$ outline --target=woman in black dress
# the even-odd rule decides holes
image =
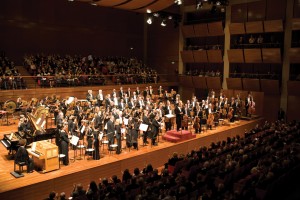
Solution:
[[[120,154],[121,152],[121,129],[120,120],[118,119],[116,119],[115,124],[116,135],[117,145],[118,145],[117,147],[116,154]]]
[[[94,148],[93,159],[96,160],[100,160],[100,155],[99,140],[99,130],[95,129],[94,128],[93,134],[94,142],[93,140]]]

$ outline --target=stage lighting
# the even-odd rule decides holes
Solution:
[[[165,28],[166,24],[166,20],[164,19],[163,21],[162,19],[161,26],[164,26]]]
[[[203,7],[203,2],[200,0],[198,0],[196,6],[196,8],[197,10]]]
[[[221,5],[221,1],[216,1],[216,5],[218,6]]]
[[[182,0],[175,0],[174,3],[178,5],[181,5],[182,4]]]
[[[147,22],[148,24],[152,24],[152,17],[148,17]]]

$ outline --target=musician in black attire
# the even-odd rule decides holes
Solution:
[[[144,115],[142,119],[142,123],[148,125],[148,128],[149,130],[149,126],[151,125],[151,123],[148,117],[148,111],[146,110],[144,110]],[[143,144],[148,144],[149,142],[147,140],[148,135],[148,131],[147,129],[147,131],[143,131]]]
[[[157,114],[152,121],[151,125],[152,141],[152,145],[157,146],[156,139],[158,135],[159,131],[160,125],[158,121],[159,119],[159,115]]]
[[[26,139],[21,139],[19,142],[20,146],[17,151],[17,153],[16,153],[14,162],[17,163],[25,162],[25,163],[27,166],[27,173],[31,173],[32,172],[34,168],[34,164],[32,159],[30,158],[28,153],[25,147],[26,141]]]
[[[182,102],[180,101],[178,106],[176,106],[175,111],[174,110],[176,116],[176,120],[177,130],[178,132],[182,127],[181,123],[182,121],[183,113]]]
[[[99,140],[99,132],[98,130],[94,130],[93,133],[94,142],[93,140],[94,146],[93,158],[94,160],[98,160],[100,159],[100,155]]]
[[[87,124],[86,130],[85,128],[86,132],[85,133],[88,145],[87,143],[87,149],[92,149],[93,145],[93,130],[91,126],[92,126],[89,121]],[[86,150],[86,154],[90,154],[90,156],[92,152],[87,152]]]
[[[120,154],[121,152],[121,132],[120,119],[116,119],[115,124],[116,135],[117,145],[118,145],[116,150],[116,154]]]
[[[62,125],[58,127],[60,128],[59,131],[59,141],[58,141],[59,143],[60,153],[65,155],[65,157],[63,159],[63,163],[64,165],[68,165],[69,163],[69,147],[68,149],[69,141],[68,136],[65,130],[63,130],[67,127]]]
[[[114,118],[113,114],[110,118],[110,120],[108,120],[107,125],[107,136],[109,149],[111,148],[110,145],[112,145],[114,142],[115,126],[114,128]]]

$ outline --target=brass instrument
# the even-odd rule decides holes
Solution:
[[[7,112],[7,113],[11,114],[15,112],[15,110],[17,107],[17,106],[16,102],[12,100],[9,100],[5,102],[3,107]]]

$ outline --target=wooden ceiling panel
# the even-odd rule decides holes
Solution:
[[[229,26],[229,30],[231,35],[244,34],[245,34],[245,24],[243,23],[231,23]]]
[[[244,49],[245,63],[262,63],[261,49]]]
[[[244,54],[243,49],[231,49],[227,51],[228,59],[230,63],[242,63],[246,62],[244,60]]]
[[[150,10],[153,12],[156,12],[164,9],[167,8],[173,4],[174,4],[174,0],[159,0],[157,1],[156,1],[152,4],[150,5],[142,8],[134,10],[134,11],[144,13],[146,13],[148,8]]]
[[[268,21],[264,21],[264,31],[267,32],[283,32],[283,24],[282,20],[270,20]]]
[[[299,57],[300,53],[300,48],[290,48],[289,51],[289,55],[290,63],[300,63],[300,55]]]
[[[198,51],[200,50],[196,51],[193,51],[194,59],[195,62],[198,63],[207,63],[208,61],[207,55],[207,51],[203,50]]]
[[[261,21],[255,21],[251,22],[246,22],[245,27],[246,25],[246,33],[262,33],[264,32],[263,27],[263,22]]]
[[[200,37],[204,37],[208,36],[208,27],[207,23],[201,23],[203,24],[198,24],[194,25],[195,36]]]
[[[226,78],[227,87],[228,89],[237,90],[242,90],[243,88],[242,83],[242,79],[240,78]]]
[[[150,4],[156,1],[157,0],[142,0],[144,1],[138,0],[132,0],[127,3],[123,4],[120,5],[115,7],[116,8],[124,9],[128,10],[132,10],[140,8]]]
[[[217,22],[208,23],[208,32],[209,36],[220,36],[224,35],[223,26],[221,21]]]
[[[195,37],[195,35],[194,26],[192,25],[185,25],[183,26],[182,27],[182,32],[184,37],[186,38]]]
[[[112,0],[114,1],[110,0],[103,0],[95,2],[97,5],[101,6],[112,7],[126,2],[128,0]]]
[[[192,63],[194,62],[193,51],[181,51],[181,57],[183,62],[186,63]]]
[[[223,61],[222,51],[220,50],[207,50],[208,59],[209,63],[222,63]]]
[[[262,49],[263,63],[281,63],[282,61],[281,57],[280,48],[265,48],[267,49]]]

